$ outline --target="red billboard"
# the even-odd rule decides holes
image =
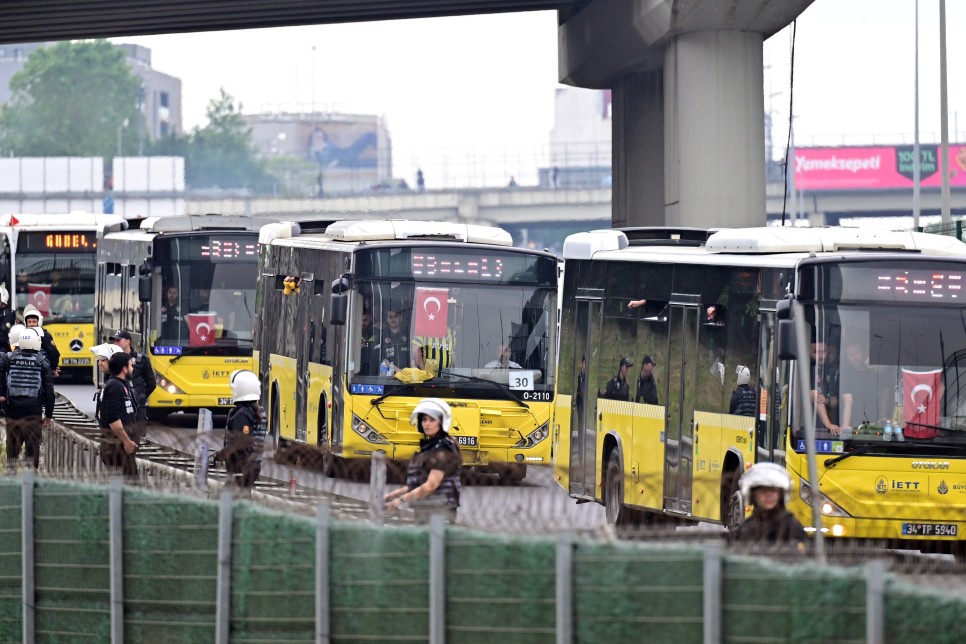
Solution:
[[[795,188],[802,191],[868,190],[911,189],[913,185],[914,150],[912,145],[896,146],[845,147],[825,148],[796,148],[795,153]],[[939,164],[941,146],[933,144],[926,145],[920,144],[920,185],[924,188],[938,188],[942,184]],[[949,162],[950,186],[966,187],[966,145],[949,145]]]

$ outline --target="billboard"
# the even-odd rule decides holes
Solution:
[[[795,153],[795,189],[802,191],[873,190],[911,189],[913,185],[914,150],[912,145],[896,146],[843,147],[825,148],[796,148]],[[920,185],[924,188],[939,188],[941,184],[940,163],[940,146],[935,144],[920,144]],[[966,145],[949,145],[949,162],[950,186],[955,187],[966,187]]]

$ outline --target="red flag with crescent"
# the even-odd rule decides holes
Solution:
[[[448,289],[417,287],[415,295],[414,314],[414,326],[413,335],[423,337],[445,337],[447,333],[448,295]]]
[[[939,425],[940,405],[941,370],[923,372],[911,371],[903,369],[903,390],[904,400],[903,405],[906,428],[904,434],[911,438],[935,438],[940,432],[934,427],[928,427]]]
[[[28,283],[28,301],[35,306],[42,316],[48,317],[50,312],[51,284],[46,284]]]
[[[189,330],[189,343],[191,347],[199,347],[215,345],[215,313],[195,313],[186,315],[186,319]]]

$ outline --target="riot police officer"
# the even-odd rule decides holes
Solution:
[[[40,352],[42,339],[39,329],[29,328],[23,330],[19,343],[19,349],[10,354],[6,362],[0,362],[0,401],[6,402],[8,439],[7,452],[8,466],[13,467],[23,446],[27,457],[32,459],[33,468],[39,468],[40,449],[42,441],[42,429],[51,424],[54,406],[54,396],[53,377],[49,363]]]
[[[229,478],[234,484],[243,489],[250,490],[254,485],[260,473],[263,449],[267,428],[265,416],[258,403],[261,393],[261,387],[257,375],[247,370],[237,370],[230,375],[230,384],[234,405],[228,416],[223,448],[219,455],[225,463]]]
[[[27,304],[23,311],[23,324],[29,328],[36,328],[41,335],[41,351],[49,364],[54,376],[60,376],[59,364],[60,360],[60,353],[56,346],[51,335],[47,330],[43,328],[43,316],[37,308],[31,304]]]

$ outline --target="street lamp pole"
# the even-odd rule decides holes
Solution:
[[[951,222],[950,205],[949,158],[948,125],[946,43],[946,21],[945,0],[940,0],[939,4],[940,30],[940,79],[941,123],[941,151],[940,166],[942,183],[941,188],[941,222],[945,225]]]
[[[918,231],[920,214],[920,185],[921,181],[919,127],[919,0],[915,1],[915,42],[914,71],[914,144],[913,175],[913,229]]]

